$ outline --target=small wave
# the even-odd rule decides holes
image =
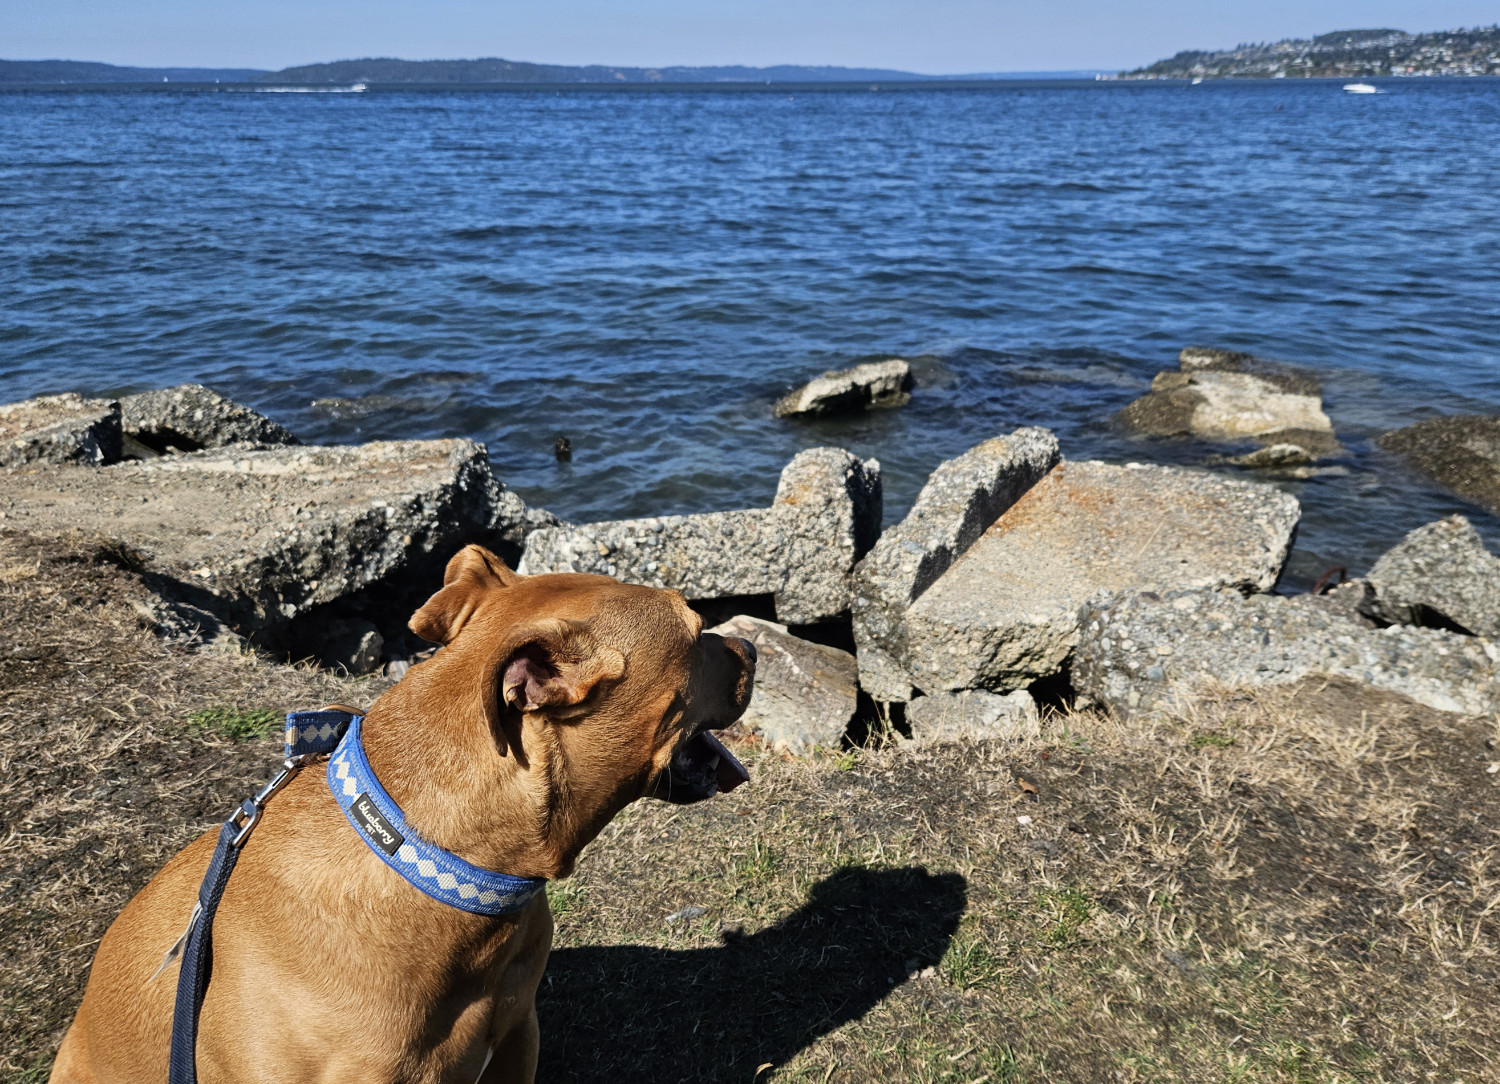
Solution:
[[[332,87],[286,86],[278,86],[256,87],[251,89],[252,93],[312,94],[335,94],[364,93],[368,88],[366,84],[359,83],[348,86]]]

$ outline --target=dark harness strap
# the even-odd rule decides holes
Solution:
[[[183,947],[174,1010],[168,1077],[169,1084],[197,1084],[195,1055],[199,1018],[212,967],[212,928],[214,916],[241,850],[233,843],[242,828],[232,820],[224,824],[199,893],[195,916]]]

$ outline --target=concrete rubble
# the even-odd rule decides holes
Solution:
[[[899,407],[909,401],[913,381],[909,365],[905,360],[892,359],[884,361],[866,363],[846,369],[826,372],[779,400],[774,409],[776,417],[812,416],[851,412],[875,408]]]
[[[1032,737],[1040,733],[1040,715],[1035,701],[1026,690],[1016,690],[1003,695],[981,690],[965,690],[957,693],[940,693],[918,697],[907,705],[905,717],[911,732],[911,741],[916,745]]]
[[[1381,447],[1404,456],[1412,465],[1441,485],[1493,512],[1500,513],[1500,417],[1480,416],[1445,416],[1424,420],[1408,427],[1383,434],[1377,441]]]
[[[1095,594],[1135,587],[1228,587],[1247,592],[1269,590],[1279,577],[1299,515],[1298,501],[1277,489],[1178,468],[1081,462],[1060,464],[1016,502],[878,638],[879,648],[925,693],[977,688],[1001,691],[1023,687],[1062,668],[1077,641],[1077,609]]]
[[[1454,515],[1416,529],[1378,560],[1367,576],[1373,595],[1365,611],[1388,623],[1446,627],[1463,632],[1493,638],[1500,637],[1500,560],[1488,552],[1468,518]]]
[[[168,594],[259,640],[321,608],[429,563],[440,576],[441,564],[463,544],[479,540],[502,548],[530,525],[524,504],[493,479],[483,445],[467,440],[375,442],[358,446],[249,448],[244,446],[169,456],[84,471],[66,467],[44,467],[10,473],[0,490],[3,525],[41,535],[79,530],[117,537],[139,553],[147,569],[169,585]]]
[[[120,404],[108,400],[84,398],[75,393],[65,393],[0,405],[0,467],[16,467],[43,463],[98,466],[118,460],[121,454],[122,434]]]
[[[1403,695],[1437,710],[1482,714],[1500,708],[1500,651],[1492,642],[1443,630],[1398,626],[1370,629],[1314,604],[1311,596],[1242,595],[1231,590],[1128,591],[1094,600],[1079,614],[1080,636],[1072,668],[1074,688],[1124,718],[1181,705],[1200,690],[1288,684],[1318,674],[1331,675]]]
[[[740,615],[710,630],[721,635],[736,636],[752,641],[758,653],[752,701],[738,725],[760,736],[776,749],[796,755],[808,755],[815,747],[837,749],[857,708],[857,669],[854,657],[847,652],[792,636],[784,625]]]
[[[146,450],[143,457],[169,450],[192,451],[238,443],[269,445],[298,444],[298,439],[277,422],[200,384],[186,384],[123,397],[121,403],[123,433]]]
[[[911,698],[912,682],[892,652],[901,652],[903,623],[907,610],[981,535],[1007,509],[1055,466],[1060,457],[1055,437],[1043,428],[1022,428],[1005,437],[994,438],[935,468],[906,517],[882,536],[858,568],[853,585],[852,620],[859,657],[861,686],[876,700],[901,703]]]
[[[1185,348],[1179,356],[1180,371],[1158,373],[1148,394],[1124,407],[1120,419],[1133,430],[1154,436],[1192,436],[1221,441],[1251,440],[1267,446],[1290,445],[1302,449],[1308,458],[1335,453],[1340,450],[1331,422],[1322,409],[1321,388],[1308,373],[1242,353],[1204,348]],[[1284,450],[1275,457],[1284,460],[1288,454]]]
[[[614,576],[624,581],[679,590],[690,600],[773,594],[778,619],[789,624],[811,624],[835,619],[850,609],[850,579],[855,563],[876,543],[881,517],[880,469],[877,460],[862,461],[844,450],[824,447],[800,452],[783,470],[774,503],[770,508],[559,526],[534,532],[526,537],[522,572],[589,572]]]

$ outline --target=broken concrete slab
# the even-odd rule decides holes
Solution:
[[[634,583],[679,590],[690,600],[773,594],[778,618],[790,624],[816,623],[836,618],[849,609],[851,570],[878,537],[881,514],[880,465],[835,448],[814,448],[798,454],[782,472],[775,500],[770,508],[569,525],[537,530],[527,536],[522,572],[596,572]]]
[[[1404,695],[1437,710],[1479,714],[1500,707],[1499,649],[1491,642],[1442,630],[1397,626],[1369,629],[1314,604],[1310,596],[1241,595],[1233,591],[1192,591],[1136,591],[1100,597],[1084,607],[1079,617],[1081,633],[1072,669],[1073,686],[1123,718],[1158,709],[1171,709],[1208,687],[1252,687],[1289,684],[1321,673]]]
[[[917,745],[985,740],[1011,740],[1037,736],[1040,732],[1040,715],[1036,704],[1029,692],[1019,689],[1003,695],[981,690],[966,690],[956,693],[940,693],[918,697],[907,704],[905,717],[911,731],[911,741]]]
[[[1444,487],[1494,512],[1500,513],[1500,416],[1446,416],[1425,420],[1404,428],[1383,434],[1376,441],[1381,447],[1404,456],[1419,470]]]
[[[1456,631],[1500,639],[1500,559],[1489,553],[1469,519],[1457,514],[1413,530],[1377,561],[1367,577],[1374,593],[1365,610],[1385,622],[1452,628]]]
[[[828,371],[777,401],[774,412],[777,417],[817,416],[904,405],[910,398],[909,391],[913,382],[909,364],[900,358],[866,363],[842,370]]]
[[[141,554],[148,572],[173,593],[262,642],[316,610],[428,564],[440,575],[441,563],[468,541],[493,543],[508,531],[518,534],[525,524],[510,522],[520,501],[503,502],[482,445],[466,440],[434,440],[327,447],[291,446],[257,449],[241,446],[118,464],[93,471],[41,466],[0,475],[0,505],[5,525],[43,535],[81,530],[119,538]]]
[[[803,757],[816,748],[838,749],[857,706],[857,668],[854,657],[845,651],[804,640],[789,633],[785,625],[746,616],[738,616],[710,630],[720,635],[741,637],[755,644],[758,653],[752,701],[737,726],[756,734],[779,750]]]
[[[990,525],[1059,462],[1058,442],[1050,431],[1039,428],[1021,428],[1009,435],[983,442],[958,457],[941,463],[931,474],[904,521],[885,532],[859,566],[854,577],[852,611],[862,687],[879,701],[900,702],[910,699],[912,682],[886,645],[900,642],[899,627],[908,608],[977,540]]]
[[[117,461],[121,455],[121,409],[118,403],[102,399],[86,399],[75,393],[65,393],[0,405],[0,467],[16,467],[42,463],[98,466]]]
[[[1005,692],[1059,671],[1077,642],[1077,608],[1098,593],[1138,587],[1229,587],[1250,593],[1270,590],[1280,574],[1299,515],[1298,501],[1276,488],[1173,467],[1065,461],[1016,501],[958,561],[907,610],[894,634],[880,644],[925,693],[981,688]]]
[[[275,421],[200,384],[185,384],[122,397],[121,402],[123,432],[126,436],[158,454],[167,450],[192,451],[238,443],[270,445],[298,444],[297,438]]]

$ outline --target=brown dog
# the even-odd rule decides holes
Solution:
[[[526,877],[564,878],[587,843],[628,803],[645,795],[692,803],[745,780],[737,761],[720,759],[704,734],[738,719],[750,698],[755,651],[748,643],[701,632],[701,620],[677,594],[590,575],[518,576],[489,551],[470,545],[449,562],[443,586],[410,620],[414,632],[445,647],[378,700],[364,721],[364,748],[379,780],[421,836],[485,869]],[[202,1010],[196,1065],[203,1083],[287,1081],[532,1081],[539,1051],[534,996],[551,946],[552,924],[544,892],[515,914],[495,917],[465,913],[422,894],[381,862],[346,820],[315,764],[274,798],[242,854],[213,926],[213,975]],[[98,947],[85,997],[52,1068],[53,1082],[165,1081],[177,966],[151,977],[187,922],[215,840],[210,832],[178,854],[124,909]]]

